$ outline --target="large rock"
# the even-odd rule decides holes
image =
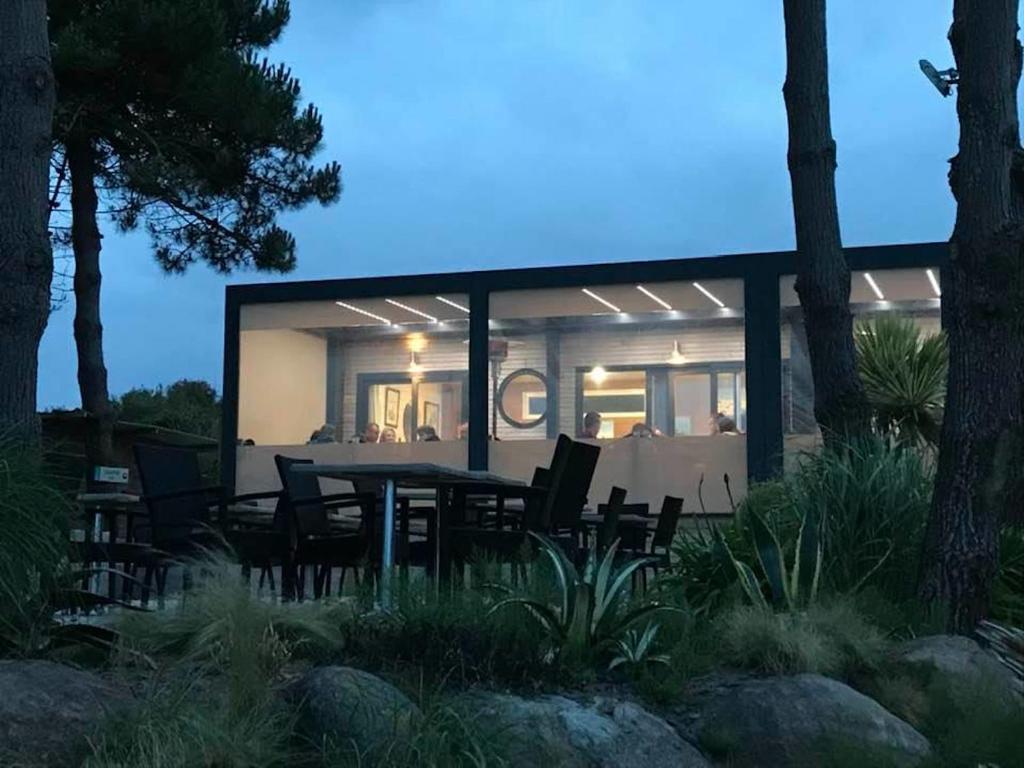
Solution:
[[[462,706],[473,720],[473,730],[484,735],[490,746],[499,752],[510,768],[532,768],[536,766],[558,766],[565,768],[711,768],[709,764],[697,749],[685,741],[666,722],[633,703],[601,698],[596,698],[585,704],[560,696],[546,696],[530,699],[505,694],[477,693],[463,699]]]
[[[995,696],[1007,703],[1020,703],[1023,691],[1021,680],[993,654],[971,639],[963,636],[938,635],[918,638],[899,646],[893,653],[893,661],[897,668],[905,668],[908,672],[923,671],[928,678],[928,683],[942,686],[953,700],[973,698],[969,694],[982,690]]]
[[[47,767],[78,766],[89,750],[88,737],[93,734],[106,716],[125,707],[131,700],[126,690],[90,672],[47,661],[0,661],[0,766]]]
[[[317,744],[331,743],[343,749],[352,748],[362,756],[393,743],[409,741],[421,716],[419,708],[403,693],[387,682],[367,672],[342,666],[328,666],[313,668],[289,688],[286,696],[299,707],[300,715],[298,726],[303,734]]]
[[[747,676],[711,676],[695,682],[689,689],[687,702],[669,714],[668,719],[679,731],[715,757],[727,760],[730,766],[771,766],[775,768],[803,768],[827,763],[827,755],[857,756],[863,765],[915,766],[930,754],[931,748],[925,737],[870,698],[835,680],[811,674],[787,677],[755,678]]]

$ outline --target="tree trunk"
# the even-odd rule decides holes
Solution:
[[[100,268],[101,237],[97,221],[98,199],[96,189],[96,151],[89,139],[74,138],[68,141],[66,151],[71,180],[72,244],[75,261],[74,289],[76,304],[74,331],[78,360],[78,379],[83,411],[93,419],[86,443],[87,463],[92,466],[112,463],[113,410],[109,398],[106,369],[104,364],[100,312],[101,273]]]
[[[950,631],[969,632],[988,611],[992,583],[998,566],[998,532],[1001,521],[1024,506],[1024,251],[1024,197],[1016,97],[1021,65],[1021,50],[1017,40],[1018,0],[955,0],[950,39],[959,72],[957,108],[961,128],[959,151],[951,166],[950,184],[958,205],[948,267],[942,274],[942,313],[949,340],[949,379],[934,497],[927,533],[921,587],[922,598],[946,605]]]
[[[49,168],[55,90],[50,60],[45,0],[6,0],[0,4],[0,341],[0,435],[14,435],[31,440],[37,439],[39,428],[36,399],[39,343],[48,321],[53,261],[47,225]]]
[[[826,440],[866,432],[870,425],[870,413],[857,369],[850,306],[850,275],[841,244],[835,188],[836,147],[830,126],[825,0],[784,0],[787,64],[787,72],[784,90],[789,132],[788,164],[790,173],[797,248],[797,290],[803,311],[814,387],[815,417]]]

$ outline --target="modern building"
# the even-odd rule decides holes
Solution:
[[[603,498],[612,484],[628,488],[631,499],[657,502],[664,494],[681,495],[695,509],[699,483],[708,512],[729,510],[723,475],[728,474],[733,494],[741,497],[748,481],[776,473],[787,455],[814,445],[813,393],[802,317],[794,287],[795,253],[777,252],[673,260],[374,278],[229,286],[226,293],[224,375],[223,468],[225,484],[241,493],[275,487],[274,453],[308,456],[330,463],[431,462],[491,471],[529,481],[535,467],[548,463],[558,433],[585,436],[585,414],[600,414],[600,424],[588,423],[602,450],[593,489],[594,498]],[[847,248],[852,275],[851,308],[859,321],[887,311],[909,316],[930,333],[939,329],[939,272],[947,258],[947,243]],[[378,425],[381,442],[358,442],[369,423]]]

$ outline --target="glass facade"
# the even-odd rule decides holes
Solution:
[[[468,298],[462,294],[449,295],[245,304],[239,314],[238,480],[241,491],[266,489],[268,480],[256,478],[273,470],[273,454],[281,452],[336,463],[426,461],[461,467],[467,466],[466,423],[468,416]]]
[[[559,433],[599,443],[602,449],[590,501],[604,500],[613,484],[629,489],[629,499],[659,504],[664,494],[683,496],[695,503],[701,475],[708,476],[703,492],[710,512],[729,510],[722,475],[727,472],[741,492],[746,478],[746,422],[744,295],[742,280],[707,280],[598,285],[491,293],[489,327],[489,469],[528,481],[535,467],[547,465]]]
[[[790,456],[815,447],[820,443],[820,435],[814,416],[814,390],[802,313],[794,286],[796,277],[789,275],[780,279],[780,301],[782,321],[782,392],[783,426],[785,453]],[[858,325],[887,312],[912,319],[925,336],[940,332],[940,305],[939,270],[936,266],[913,269],[854,271],[851,275],[851,310],[854,316],[855,334]]]
[[[670,261],[229,287],[227,295],[224,395],[223,482],[240,493],[276,487],[273,454],[279,452],[334,463],[425,462],[480,469],[529,482],[536,467],[549,465],[558,434],[595,442],[602,450],[589,501],[602,502],[613,484],[628,489],[628,499],[660,505],[663,495],[684,496],[688,512],[699,509],[698,487],[709,513],[730,511],[723,475],[729,475],[734,499],[742,497],[749,475],[765,479],[777,472],[786,457],[818,444],[806,336],[794,283],[795,253],[768,253]],[[928,334],[940,329],[938,271],[948,257],[947,243],[848,248],[852,277],[851,307],[859,323],[887,312],[909,317]]]

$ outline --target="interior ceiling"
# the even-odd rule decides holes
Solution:
[[[929,300],[937,298],[929,280],[925,269],[909,269],[907,270],[876,270],[869,273],[887,301],[904,301]],[[851,272],[851,304],[872,303],[880,301],[865,277],[865,271]],[[780,299],[783,307],[799,306],[799,300],[794,288],[795,276],[784,276],[780,281]],[[939,269],[932,269],[932,273],[938,279]]]
[[[642,291],[634,284],[619,284],[491,293],[490,301],[491,318],[502,319],[585,316],[596,314],[615,314],[615,310],[583,292],[584,287],[628,315],[667,311],[658,301]],[[718,305],[689,281],[646,283],[644,288],[675,310],[687,312],[705,312],[719,310]],[[731,310],[743,309],[743,284],[741,280],[706,280],[698,283]]]
[[[379,327],[386,325],[382,318],[393,324],[412,325],[422,329],[433,321],[386,301],[385,297],[378,298],[342,300],[346,304],[377,316],[372,317],[331,301],[299,302],[252,304],[241,306],[241,330],[334,328],[364,326]],[[468,315],[461,310],[443,302],[434,296],[397,296],[392,300],[442,321],[467,321]],[[445,299],[468,308],[468,296],[460,294],[441,294]]]
[[[241,307],[241,330],[277,329],[316,329],[384,326],[385,318],[390,324],[425,329],[433,322],[409,310],[416,310],[444,322],[465,322],[469,317],[466,313],[434,296],[398,297],[391,299],[407,308],[388,302],[387,297],[343,300],[347,307],[328,301],[252,304]],[[558,318],[616,314],[615,310],[583,291],[584,286],[577,287],[499,292],[492,293],[490,299],[491,319]],[[878,270],[870,273],[888,302],[936,299],[924,268],[907,270]],[[674,310],[715,314],[721,308],[690,281],[647,283],[643,287]],[[659,302],[633,284],[585,286],[592,293],[626,314],[648,314],[668,311]],[[731,312],[743,309],[743,281],[738,279],[699,281],[701,285]],[[856,304],[877,302],[878,298],[861,272],[853,272],[851,278],[851,302]],[[783,307],[799,306],[799,301],[794,288],[795,276],[786,276],[780,280],[780,298]],[[461,294],[445,294],[441,297],[468,308],[468,296]],[[363,314],[349,307],[354,307],[375,316]]]

